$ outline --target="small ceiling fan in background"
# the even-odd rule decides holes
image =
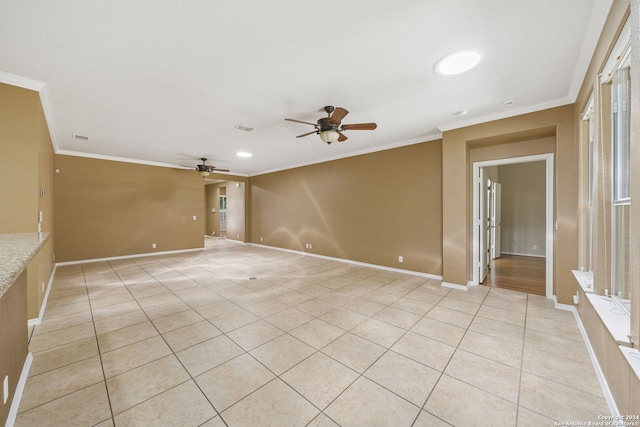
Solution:
[[[285,120],[314,126],[315,130],[313,131],[296,136],[296,138],[304,137],[315,133],[320,136],[321,140],[329,144],[336,141],[342,142],[348,139],[342,132],[348,130],[373,130],[377,128],[377,123],[341,124],[342,119],[350,112],[341,107],[325,106],[323,111],[327,112],[327,117],[318,119],[316,124],[289,118],[285,118]]]
[[[207,158],[203,158],[205,157],[199,159],[202,160],[202,164],[195,165],[195,170],[200,176],[205,177],[209,176],[213,172],[230,172],[226,169],[221,169],[214,166],[208,165],[206,164]],[[184,168],[194,169],[194,167],[182,165]]]

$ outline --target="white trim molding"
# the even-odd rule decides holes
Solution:
[[[5,427],[13,427],[15,422],[19,407],[19,406],[28,376],[33,360],[33,355],[29,352],[25,360],[13,398],[6,422]]]

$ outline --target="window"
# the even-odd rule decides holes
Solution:
[[[630,181],[629,164],[630,138],[630,71],[627,60],[621,67],[614,72],[612,80],[612,131],[613,143],[612,158],[612,213],[611,217],[612,227],[612,269],[611,286],[612,296],[618,300],[626,311],[630,313],[631,287],[629,281],[629,242],[630,226],[629,215],[631,202],[629,188]]]
[[[586,107],[581,115],[581,119],[586,123],[587,141],[588,145],[587,156],[587,173],[586,198],[587,202],[586,207],[586,222],[581,226],[583,227],[581,232],[583,240],[582,247],[584,251],[584,258],[581,258],[581,266],[589,272],[593,272],[593,252],[594,214],[594,202],[595,194],[594,190],[595,170],[595,157],[596,153],[595,144],[595,126],[596,120],[594,106],[594,99],[592,95]]]

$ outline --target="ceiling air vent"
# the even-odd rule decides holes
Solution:
[[[255,130],[255,128],[247,125],[241,124],[240,124],[236,126],[235,129],[247,132],[251,132]]]
[[[88,141],[89,139],[89,137],[87,136],[76,134],[72,134],[72,137],[77,140],[84,141]]]

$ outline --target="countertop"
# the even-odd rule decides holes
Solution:
[[[27,266],[30,260],[35,256],[38,251],[50,237],[50,233],[13,233],[9,234],[0,234],[0,298],[5,293]]]

